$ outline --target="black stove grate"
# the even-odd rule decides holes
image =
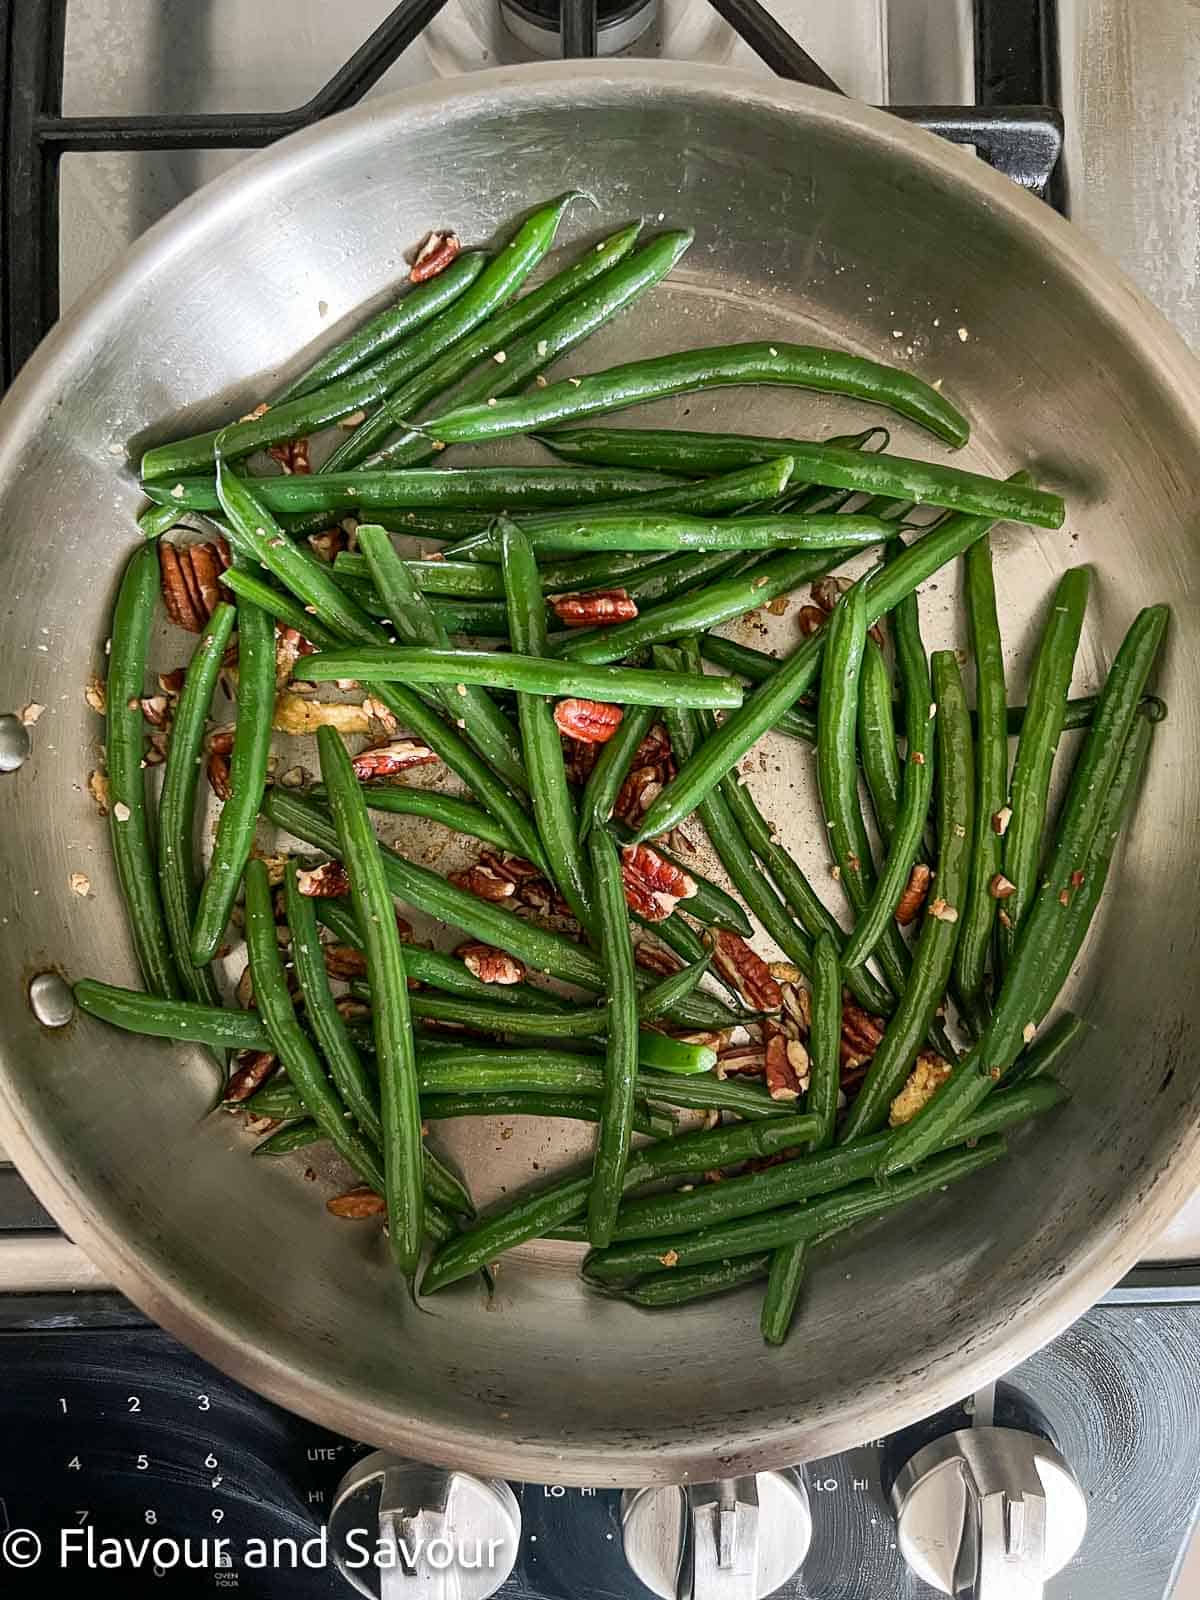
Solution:
[[[267,113],[65,117],[61,108],[67,0],[0,0],[0,88],[4,115],[0,129],[0,170],[3,259],[0,263],[0,380],[6,388],[59,314],[59,165],[66,152],[181,150],[260,147],[353,105],[372,87],[442,8],[447,0],[400,0],[374,32],[310,100],[293,110]],[[887,108],[954,142],[968,144],[1000,171],[1063,208],[1066,192],[1060,176],[1063,129],[1057,102],[1058,54],[1053,0],[976,0],[977,106]],[[709,0],[712,5],[773,71],[784,77],[837,92],[838,86],[757,0]],[[562,55],[576,59],[597,54],[597,0],[561,0]]]

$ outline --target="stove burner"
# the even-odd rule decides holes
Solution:
[[[515,37],[538,56],[556,58],[565,53],[562,48],[562,0],[499,0],[500,14],[505,24]],[[656,20],[658,13],[658,0],[598,0],[596,7],[596,53],[601,56],[614,55],[634,44]]]

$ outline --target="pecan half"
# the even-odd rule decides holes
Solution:
[[[550,604],[557,618],[568,627],[584,627],[632,620],[638,616],[638,606],[625,589],[619,589],[564,593],[548,597]]]
[[[469,971],[482,982],[488,984],[511,985],[525,981],[526,969],[522,962],[506,952],[482,942],[472,941],[459,946],[454,953],[463,961]]]
[[[671,976],[682,969],[682,964],[671,951],[662,946],[642,942],[635,945],[634,951],[635,963],[644,970],[661,977]]]
[[[431,231],[419,245],[410,270],[410,283],[419,284],[428,281],[442,272],[461,252],[461,244],[457,235],[452,231]]]
[[[348,1220],[361,1220],[381,1216],[386,1213],[386,1201],[383,1197],[368,1187],[363,1185],[331,1198],[326,1203],[326,1208],[333,1216]]]
[[[807,1085],[809,1070],[808,1052],[800,1041],[790,1039],[781,1031],[773,1029],[766,1043],[765,1064],[765,1080],[770,1097],[775,1100],[796,1100]]]
[[[401,739],[371,746],[352,757],[351,763],[356,777],[361,781],[391,777],[412,768],[436,763],[439,759],[426,745],[410,739]]]
[[[621,870],[626,902],[631,910],[651,922],[663,921],[671,915],[680,900],[691,898],[697,891],[696,881],[689,874],[648,845],[640,844],[621,847]]]
[[[220,575],[231,562],[226,541],[179,544],[163,539],[159,543],[160,580],[165,609],[173,623],[193,633],[200,633],[222,597],[219,582]]]
[[[895,919],[902,927],[912,922],[923,904],[928,893],[932,878],[931,869],[925,863],[917,862],[912,868],[908,882],[895,908]]]
[[[329,944],[322,947],[322,954],[326,970],[329,977],[346,981],[365,977],[367,972],[366,958],[363,952],[351,946],[334,944]]]
[[[243,1051],[237,1057],[238,1065],[227,1084],[224,1097],[226,1103],[237,1104],[249,1099],[276,1071],[278,1064],[277,1056],[268,1051]]]
[[[883,1036],[885,1029],[885,1020],[868,1012],[860,1006],[844,990],[842,1013],[842,1041],[855,1053],[869,1060],[874,1054]]]
[[[567,735],[560,735],[563,751],[565,770],[569,781],[577,787],[582,788],[586,783],[601,753],[600,745],[591,741],[578,739]]]
[[[932,1050],[920,1052],[913,1070],[900,1093],[893,1099],[889,1113],[889,1125],[899,1126],[912,1120],[934,1095],[943,1082],[950,1076],[952,1069],[950,1064]]]
[[[491,866],[481,862],[449,874],[449,882],[456,887],[464,890],[485,901],[497,903],[513,897],[516,893],[516,882],[503,875]]]
[[[645,765],[631,769],[624,780],[614,805],[613,815],[631,827],[635,826],[661,792],[666,781],[661,768],[653,765]]]
[[[711,940],[715,965],[732,983],[750,1006],[757,1010],[778,1011],[782,1005],[782,988],[772,976],[767,963],[739,936],[727,930],[717,930]]]
[[[348,874],[344,865],[338,861],[331,860],[314,869],[297,871],[297,887],[301,895],[316,898],[332,898],[344,896],[349,893],[350,886]]]
[[[285,474],[308,475],[312,471],[309,455],[309,440],[305,437],[290,440],[270,446],[268,452],[272,459],[280,464]]]
[[[554,719],[560,733],[592,743],[604,743],[614,735],[624,715],[619,706],[585,699],[569,698],[558,702],[554,709]]]

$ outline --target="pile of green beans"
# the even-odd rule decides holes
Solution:
[[[225,1103],[276,1123],[253,1153],[282,1159],[324,1141],[381,1200],[395,1264],[426,1295],[477,1276],[501,1253],[543,1236],[588,1244],[584,1283],[640,1308],[665,1308],[760,1283],[763,1340],[787,1338],[818,1249],[853,1226],[977,1176],[1004,1153],[1006,1135],[1060,1106],[1087,1023],[1068,1011],[1044,1027],[1091,925],[1165,707],[1147,689],[1168,623],[1161,605],[1136,617],[1099,691],[1071,697],[1090,584],[1086,567],[1063,570],[1038,644],[1025,706],[1009,704],[997,595],[1006,583],[997,520],[1061,529],[1065,501],[1020,470],[1006,479],[894,453],[882,426],[820,439],[600,425],[588,420],[671,397],[765,384],[885,408],[956,449],[970,432],[955,404],[915,373],[828,348],[760,342],[658,355],[571,376],[544,373],[659,285],[692,244],[691,231],[619,226],[527,287],[579,195],[540,205],[494,250],[468,250],[310,360],[269,405],[206,433],[153,446],[141,460],[148,501],[114,605],[106,714],[110,838],[144,991],[83,977],[73,987],[79,1011],[98,1024],[248,1058]],[[201,628],[172,715],[156,817],[142,710],[159,575],[154,540],[199,516],[230,546],[222,591],[202,595]],[[534,1116],[595,1126],[592,1162],[475,1214],[468,1187],[423,1137],[451,1118]],[[771,733],[814,746],[825,892],[776,833],[747,756]],[[199,777],[221,668],[237,693],[228,789],[200,872]],[[362,778],[323,701],[350,682],[379,744],[412,741],[420,771]],[[716,631],[757,619],[869,550],[876,565],[822,586],[780,659]],[[925,652],[918,589],[961,559],[969,650]],[[280,689],[312,707],[321,774],[273,779],[272,728]],[[442,462],[445,449],[524,436],[559,459],[530,465]],[[345,430],[307,466],[276,474],[255,453],[341,423]],[[252,1006],[228,1005],[218,963],[242,927]],[[427,853],[410,834],[385,847],[375,825],[393,816],[437,823]],[[427,948],[406,931],[410,913],[464,941],[455,953]],[[271,876],[261,824],[284,836],[282,872]],[[720,874],[694,853],[693,820],[705,832]],[[470,870],[432,865],[449,842]]]

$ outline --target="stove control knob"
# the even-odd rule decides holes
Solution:
[[[944,1594],[972,1596],[972,1600],[1042,1600],[1044,1584],[1069,1562],[1081,1545],[1087,1525],[1086,1499],[1066,1460],[1048,1440],[1019,1429],[985,1426],[950,1432],[917,1451],[901,1470],[891,1491],[900,1549],[913,1573]]]
[[[329,1545],[338,1569],[357,1592],[374,1600],[485,1600],[502,1586],[516,1563],[521,1528],[520,1508],[510,1486],[502,1480],[482,1480],[463,1473],[442,1471],[380,1451],[364,1457],[344,1476],[335,1493],[328,1524]]]
[[[802,1565],[811,1543],[812,1523],[806,1490],[798,1474],[784,1470],[690,1487],[649,1487],[624,1493],[621,1508],[624,1549],[629,1565],[643,1584],[664,1600],[763,1600],[791,1578]]]

